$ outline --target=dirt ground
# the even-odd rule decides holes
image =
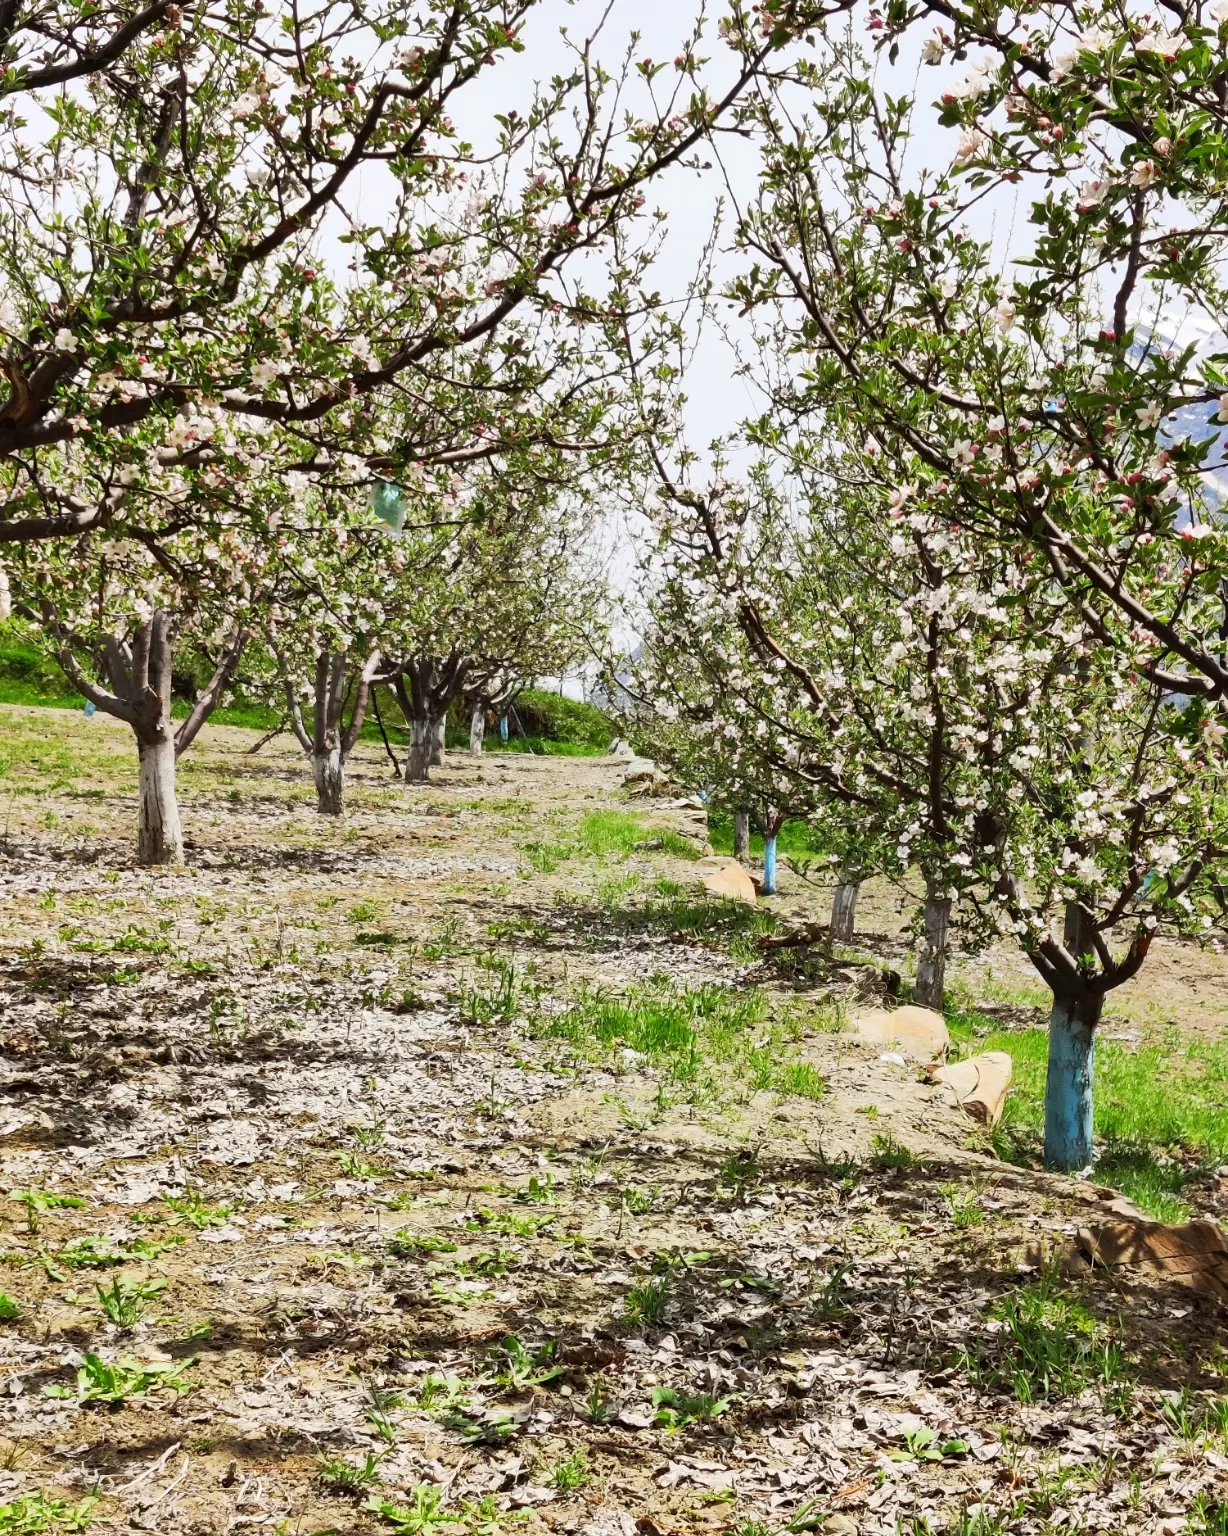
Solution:
[[[614,918],[662,881],[694,885],[695,863],[653,844],[653,830],[694,831],[687,813],[626,800],[618,764],[602,759],[454,756],[427,787],[398,786],[379,752],[363,747],[351,767],[345,820],[317,818],[307,770],[282,739],[251,755],[254,733],[210,727],[179,768],[190,863],[173,872],[134,869],[135,757],[121,727],[60,712],[0,707],[0,1158],[4,1183],[0,1325],[0,1532],[69,1529],[70,1517],[122,1532],[493,1533],[521,1526],[601,1536],[688,1536],[704,1532],[1210,1532],[1228,1472],[1228,1441],[1193,1431],[1172,1404],[1219,1399],[1227,1357],[1220,1304],[1186,1290],[1091,1277],[1073,1302],[1041,1300],[1039,1328],[1016,1335],[1003,1322],[1045,1250],[1106,1212],[1112,1192],[996,1163],[979,1131],[918,1075],[831,1028],[830,996],[856,990],[857,971],[788,992],[722,942]],[[827,1091],[816,1098],[742,1085],[687,1098],[638,1053],[570,1054],[544,1025],[587,987],[622,996],[652,976],[673,989],[762,987]],[[1222,955],[1171,947],[1113,1005],[1133,1028],[1219,1032],[1228,986]],[[585,810],[631,807],[645,819],[645,847],[623,857],[535,858],[531,850],[565,842]],[[1004,953],[962,968],[977,995],[1028,1008],[1025,973]],[[870,890],[860,914],[883,956],[908,964],[893,892]],[[790,879],[776,906],[787,919],[825,916],[830,893]],[[1015,1347],[1065,1339],[1046,1378]]]

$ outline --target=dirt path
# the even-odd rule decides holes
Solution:
[[[695,874],[685,815],[646,808],[632,845],[592,851],[627,825],[617,765],[589,759],[455,758],[429,787],[406,792],[364,748],[341,824],[319,819],[299,760],[276,745],[250,757],[251,733],[213,729],[181,767],[191,865],[170,873],[131,868],[134,774],[127,739],[96,718],[0,710],[4,836],[0,848],[0,1131],[5,1223],[0,1418],[0,1531],[59,1530],[73,1509],[118,1531],[493,1532],[522,1524],[607,1536],[680,1536],[702,1531],[1174,1530],[1224,1483],[1228,1445],[1179,1432],[1163,1393],[1216,1387],[1218,1310],[1185,1291],[1070,1291],[1017,1266],[1105,1208],[1100,1191],[995,1164],[968,1122],[906,1071],[842,1035],[827,992],[764,989],[743,935],[684,922]],[[787,897],[784,907],[818,908],[821,894]]]

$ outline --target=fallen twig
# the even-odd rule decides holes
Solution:
[[[781,935],[763,935],[757,941],[758,948],[765,951],[783,948],[805,947],[827,942],[829,937],[829,929],[827,924],[810,924],[792,933]],[[826,953],[831,957],[829,948]]]

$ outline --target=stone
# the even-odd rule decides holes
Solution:
[[[946,1065],[933,1072],[932,1079],[935,1083],[945,1084],[963,1110],[982,1123],[992,1127],[999,1123],[1012,1077],[1013,1064],[1010,1055],[1004,1052],[988,1052],[971,1057],[963,1061]]]
[[[756,886],[748,872],[736,861],[729,859],[716,868],[711,868],[702,876],[702,884],[706,892],[719,898],[744,902],[753,906],[757,903]],[[704,858],[700,865],[709,865],[712,861]]]
[[[906,1005],[894,1010],[877,1008],[860,1010],[852,1016],[851,1028],[858,1037],[870,1044],[890,1049],[899,1049],[909,1060],[926,1064],[945,1058],[949,1048],[949,1035],[944,1018],[934,1010],[914,1005]]]
[[[1089,1266],[1104,1268],[1125,1279],[1164,1279],[1228,1301],[1228,1240],[1213,1221],[1197,1220],[1179,1226],[1147,1221],[1126,1221],[1081,1228],[1075,1240],[1075,1251]]]

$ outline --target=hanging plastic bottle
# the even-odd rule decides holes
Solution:
[[[395,537],[399,537],[403,530],[406,516],[406,506],[404,494],[401,487],[387,481],[379,480],[373,485],[371,496],[371,509],[373,514],[379,521],[387,526]]]

